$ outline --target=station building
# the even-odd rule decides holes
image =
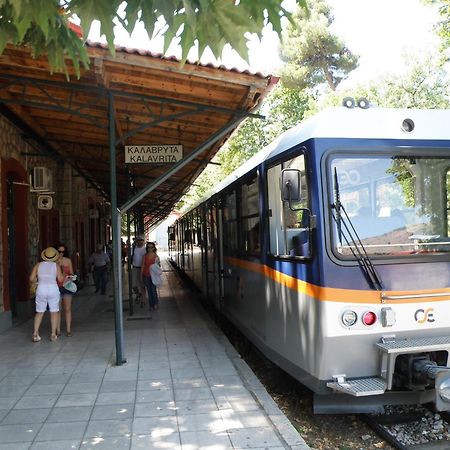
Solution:
[[[87,43],[91,67],[81,70],[80,76],[68,60],[66,74],[52,74],[45,56],[33,59],[28,48],[8,46],[0,57],[0,179],[1,234],[0,257],[0,332],[32,316],[35,304],[29,293],[28,277],[43,248],[61,241],[66,245],[81,283],[85,282],[88,272],[88,258],[98,243],[104,244],[114,239],[112,211],[119,210],[131,229],[142,233],[152,229],[165,218],[220,147],[245,117],[256,116],[257,108],[277,79],[273,77],[209,64],[187,63],[182,66],[178,60],[138,49],[117,48],[113,57],[103,44]],[[125,146],[155,145],[178,146],[183,152],[181,160],[174,163],[162,161],[126,163]]]

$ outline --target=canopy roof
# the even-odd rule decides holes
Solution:
[[[22,127],[26,135],[36,141],[52,156],[67,161],[109,200],[110,196],[110,138],[116,146],[117,182],[117,205],[123,205],[137,193],[162,177],[173,165],[166,163],[126,164],[124,145],[182,145],[184,156],[198,154],[171,176],[158,184],[153,191],[140,200],[141,211],[147,216],[147,226],[154,225],[167,215],[242,119],[255,108],[277,79],[269,76],[209,65],[186,63],[183,67],[177,60],[152,53],[119,47],[113,57],[103,45],[89,43],[90,69],[82,71],[78,80],[73,68],[69,66],[69,82],[64,74],[51,74],[45,57],[33,59],[27,48],[8,46],[0,57],[0,111]],[[114,120],[114,136],[109,129],[109,116]]]

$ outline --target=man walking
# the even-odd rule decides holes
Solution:
[[[95,252],[90,255],[89,262],[92,266],[93,270],[93,275],[95,286],[95,293],[101,292],[103,296],[106,292],[106,286],[108,279],[108,270],[110,263],[110,259],[108,255],[104,250],[104,246],[102,244],[98,244]]]

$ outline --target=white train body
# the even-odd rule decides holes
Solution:
[[[285,133],[215,188],[212,193],[178,221],[170,231],[172,259],[197,285],[218,311],[226,316],[273,361],[315,392],[315,411],[320,412],[378,411],[385,404],[434,402],[438,410],[450,410],[450,111],[334,108],[319,114]]]

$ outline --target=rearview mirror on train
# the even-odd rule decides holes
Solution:
[[[281,175],[281,196],[283,201],[294,202],[299,202],[301,199],[301,172],[296,169],[283,169]]]

